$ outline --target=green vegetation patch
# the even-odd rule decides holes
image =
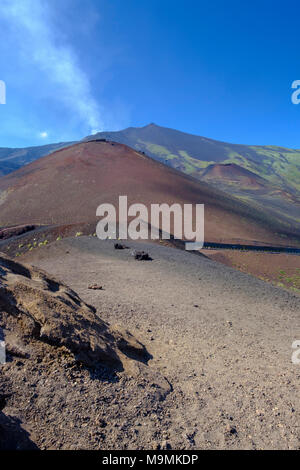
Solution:
[[[285,286],[293,289],[300,290],[300,268],[295,268],[292,273],[288,273],[283,270],[279,270],[278,278],[280,282],[284,284]]]

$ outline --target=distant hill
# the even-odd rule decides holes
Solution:
[[[193,176],[201,176],[205,168],[214,163],[234,163],[255,173],[272,183],[292,192],[300,193],[300,150],[295,150],[273,146],[255,146],[231,144],[210,139],[159,126],[155,124],[150,124],[144,127],[138,128],[132,127],[121,131],[113,132],[102,132],[86,138],[83,140],[92,140],[104,138],[125,144],[144,152],[151,157],[168,164]]]
[[[205,179],[207,181],[213,181],[217,183],[222,182],[230,184],[240,185],[244,188],[255,189],[261,189],[269,186],[268,181],[256,174],[244,168],[233,163],[227,163],[225,164],[214,164],[210,165],[203,171],[202,175],[202,179]]]
[[[269,210],[272,215],[283,219],[300,230],[300,151],[276,146],[252,146],[226,143],[159,126],[152,124],[139,128],[130,128],[116,132],[102,132],[87,138],[84,140],[105,139],[123,143],[137,150],[142,151],[153,158],[200,180],[205,180],[223,190],[264,210]],[[237,185],[234,179],[230,182],[225,178],[208,178],[205,170],[215,164],[231,164],[231,170],[240,168],[240,172],[244,169],[265,180],[266,184],[253,186],[243,185],[241,179]]]
[[[34,147],[22,148],[0,148],[0,176],[8,174],[29,163],[58,149],[66,146],[72,143],[55,143],[47,145]]]
[[[297,233],[279,221],[269,216],[267,212],[260,211],[212,187],[206,183],[199,181],[154,160],[122,144],[107,142],[84,142],[59,150],[24,167],[0,179],[0,225],[5,226],[20,224],[62,224],[96,222],[96,209],[100,203],[111,203],[117,206],[119,195],[127,195],[129,204],[140,202],[149,207],[151,203],[182,203],[205,203],[205,239],[209,241],[233,243],[252,242],[275,244],[289,244],[291,240],[297,238]]]
[[[178,170],[201,181],[205,181],[228,194],[232,195],[260,210],[269,212],[272,217],[282,220],[291,227],[300,231],[300,150],[296,150],[273,146],[252,146],[226,143],[159,126],[155,124],[150,124],[144,127],[136,128],[132,127],[116,132],[103,132],[87,137],[82,141],[105,140],[122,143]],[[0,149],[0,176],[8,174],[29,163],[58,149],[73,143],[58,143],[51,145],[21,149]]]

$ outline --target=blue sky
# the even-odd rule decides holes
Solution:
[[[7,83],[7,105],[0,105],[0,147],[19,147],[79,139],[97,130],[116,130],[131,126],[142,126],[151,122],[228,142],[255,144],[269,144],[300,148],[300,106],[291,103],[292,82],[300,78],[300,51],[299,2],[276,0],[228,1],[107,0],[0,0],[0,79]]]

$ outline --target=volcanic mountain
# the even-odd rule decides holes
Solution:
[[[228,180],[220,178],[216,180],[210,179],[209,183],[220,189],[244,201],[252,202],[255,206],[269,212],[274,217],[281,220],[300,230],[300,150],[286,148],[275,146],[242,145],[223,142],[201,136],[185,133],[177,130],[163,127],[153,123],[143,127],[132,127],[116,132],[102,132],[86,138],[88,140],[103,138],[122,143],[145,153],[155,159],[198,179],[202,180],[206,170],[210,165],[219,164],[234,164],[264,179],[268,184],[263,187],[248,186],[249,180],[240,177],[237,183],[234,179],[228,187]],[[236,172],[236,168],[232,166],[231,170]],[[245,179],[246,185],[242,185]]]
[[[102,138],[126,144],[131,147],[144,152],[151,157],[196,177],[201,177],[203,171],[210,165],[216,163],[234,163],[264,178],[271,183],[280,186],[282,189],[300,193],[300,150],[292,149],[271,145],[266,146],[234,144],[187,133],[164,127],[152,123],[143,127],[132,127],[116,132],[102,132],[88,137],[84,140],[92,140]]]
[[[96,210],[100,203],[111,203],[117,207],[119,195],[128,195],[128,204],[143,203],[148,206],[152,203],[180,203],[205,204],[205,237],[207,241],[237,242],[262,242],[274,244],[287,244],[288,239],[296,235],[286,226],[269,217],[264,213],[210,186],[204,182],[200,182],[150,158],[124,145],[111,142],[96,141],[81,143],[59,150],[28,165],[0,179],[0,225],[5,226],[20,224],[67,224],[97,221]]]
[[[300,150],[286,148],[275,146],[242,145],[223,142],[200,136],[186,133],[157,125],[153,123],[143,127],[130,127],[121,131],[109,132],[102,132],[85,138],[84,141],[89,141],[102,139],[122,143],[155,159],[200,180],[207,180],[210,184],[221,190],[242,200],[253,204],[262,211],[266,211],[274,218],[284,222],[300,232]],[[21,149],[0,148],[0,176],[7,174],[57,149],[73,144],[59,143],[46,146]],[[238,179],[229,180],[223,170],[221,175],[226,177],[209,178],[205,170],[210,170],[210,165],[229,165],[236,165],[240,168],[252,172],[257,183],[260,177],[267,183],[262,186],[250,183],[248,178],[241,175]],[[236,174],[237,169],[232,167]]]

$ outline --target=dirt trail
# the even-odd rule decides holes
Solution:
[[[174,388],[162,404],[168,411],[167,431],[165,438],[173,448],[191,448],[298,449],[300,445],[300,409],[299,392],[300,366],[292,363],[292,342],[300,339],[300,298],[281,289],[200,256],[163,246],[128,242],[129,247],[148,250],[154,261],[135,261],[128,250],[115,250],[111,241],[102,242],[92,236],[66,239],[34,251],[20,259],[42,268],[59,278],[77,292],[84,301],[95,306],[104,321],[125,326],[142,342],[153,357],[149,364],[163,373]],[[89,290],[88,286],[95,283],[102,286],[104,290]]]

